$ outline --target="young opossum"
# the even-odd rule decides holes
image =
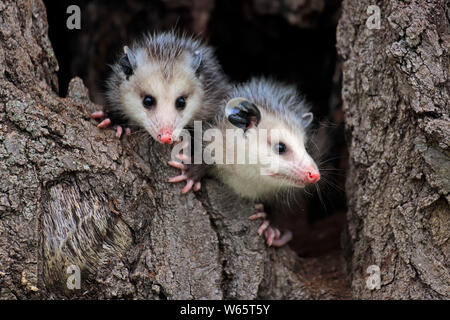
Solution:
[[[135,42],[130,48],[124,46],[124,53],[112,67],[112,73],[107,83],[107,105],[104,111],[92,113],[92,117],[100,120],[99,128],[107,127],[115,122],[117,131],[116,135],[120,138],[123,131],[121,123],[130,121],[145,129],[154,139],[164,144],[170,144],[178,139],[177,129],[182,129],[194,119],[208,119],[215,115],[217,107],[228,89],[228,82],[210,47],[206,46],[198,40],[184,35],[178,35],[174,32],[145,35],[141,40]]]
[[[308,138],[307,128],[313,120],[313,115],[308,110],[308,106],[293,87],[283,85],[267,79],[253,79],[248,83],[236,86],[228,95],[221,111],[215,119],[211,127],[219,129],[224,139],[223,146],[223,162],[216,158],[214,166],[200,165],[189,165],[172,162],[171,165],[183,170],[183,174],[168,181],[175,182],[191,179],[190,187],[201,177],[197,172],[208,171],[218,178],[238,194],[249,199],[270,203],[279,193],[289,188],[302,188],[319,180],[320,174],[317,165],[305,149],[305,145]],[[283,235],[275,228],[270,227],[262,206],[258,205],[259,212],[251,216],[250,219],[264,218],[264,222],[258,230],[260,234],[264,233],[268,245],[281,246],[291,239],[292,233],[288,232]],[[225,133],[229,129],[240,129],[232,136]],[[235,162],[241,153],[245,162],[240,164]],[[226,163],[225,159],[233,158],[234,162],[230,164]],[[229,139],[237,139],[239,143],[229,143]],[[191,174],[191,170],[195,170],[195,174]],[[274,136],[275,131],[280,134]],[[255,160],[251,164],[250,159]]]

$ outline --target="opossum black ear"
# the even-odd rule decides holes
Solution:
[[[133,53],[131,52],[127,46],[125,46],[124,49],[124,56],[119,59],[119,63],[123,71],[127,77],[127,78],[133,74],[133,69],[136,64],[135,57]]]
[[[133,74],[133,70],[129,61],[129,59],[127,55],[124,55],[124,56],[120,58],[119,63],[122,69],[122,70],[127,77],[132,75]]]
[[[302,117],[302,123],[303,127],[307,127],[312,123],[313,119],[313,115],[310,111],[309,113],[305,113]]]
[[[227,104],[225,112],[228,119],[230,123],[239,128],[246,130],[257,126],[261,119],[261,114],[257,106],[251,102],[246,99],[242,98],[235,98],[230,100]]]
[[[202,64],[202,60],[203,58],[202,56],[202,52],[199,50],[197,50],[193,52],[192,67],[198,77]]]

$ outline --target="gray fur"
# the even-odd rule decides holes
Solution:
[[[295,145],[289,146],[292,148],[299,148],[304,147],[308,139],[309,132],[309,127],[313,118],[309,105],[294,86],[286,85],[271,79],[263,78],[252,78],[249,82],[237,85],[228,93],[225,104],[231,99],[240,98],[246,99],[262,111],[261,124],[265,117],[269,117],[269,121],[274,118],[281,121],[298,138]],[[216,167],[215,173],[225,184],[229,184],[235,191],[245,197],[257,200],[264,200],[270,202],[285,191],[291,188],[287,185],[282,188],[279,185],[273,185],[266,180],[250,177],[241,180],[242,171],[228,170],[226,165]],[[215,125],[219,128],[225,128],[229,127],[229,120],[225,113],[225,107],[216,119],[217,123]],[[298,159],[289,159],[293,166]],[[315,165],[314,161],[311,157],[312,164]],[[265,123],[266,126],[271,124]]]
[[[221,130],[225,128],[228,121],[226,114],[226,106],[229,100],[240,97],[248,100],[258,107],[263,109],[283,121],[289,127],[293,128],[293,131],[303,135],[306,142],[310,132],[309,128],[313,118],[309,105],[303,96],[301,96],[295,86],[286,85],[271,79],[265,78],[253,78],[249,81],[242,84],[235,84],[220,104],[220,109],[212,121],[207,122],[203,129],[217,128]],[[200,181],[203,176],[213,171],[216,165],[208,165],[204,164],[192,165],[188,166],[185,174],[196,181]],[[204,141],[198,142],[205,148]]]
[[[192,67],[200,81],[204,92],[204,101],[197,114],[195,120],[206,120],[210,119],[217,113],[219,106],[219,102],[223,99],[225,94],[229,89],[228,81],[221,68],[214,54],[213,49],[194,37],[183,34],[178,34],[174,31],[169,32],[146,34],[126,49],[128,57],[131,57],[131,63],[136,69],[148,61],[156,61],[162,65],[166,77],[170,78],[174,62],[178,60],[186,51],[192,55]],[[111,66],[112,72],[107,82],[107,104],[104,111],[115,120],[126,120],[123,111],[126,106],[121,105],[118,89],[123,82],[128,80],[121,67],[118,61],[123,55],[122,53],[118,58],[116,63]]]

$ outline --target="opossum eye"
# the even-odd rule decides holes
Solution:
[[[281,142],[282,143],[275,144],[273,147],[273,151],[278,154],[284,154],[287,150],[287,148],[285,144]]]
[[[156,103],[156,99],[152,96],[147,95],[147,96],[144,97],[143,102],[144,107],[149,108],[153,107]]]
[[[185,97],[181,96],[182,97],[178,97],[175,102],[175,105],[178,110],[182,110],[184,109],[186,105],[186,101]]]

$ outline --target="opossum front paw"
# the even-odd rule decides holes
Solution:
[[[176,183],[186,181],[186,186],[182,189],[181,193],[184,194],[188,192],[192,189],[195,192],[201,189],[201,177],[196,177],[194,174],[193,165],[188,165],[175,161],[169,161],[168,164],[173,167],[181,170],[181,175],[176,176],[169,179],[168,181],[172,183]]]
[[[282,234],[280,230],[277,228],[270,226],[270,221],[266,219],[268,215],[264,212],[264,208],[263,204],[256,204],[255,208],[257,212],[249,217],[249,220],[263,219],[263,223],[261,225],[258,229],[258,234],[264,237],[268,246],[278,247],[282,247],[292,239],[293,235],[291,231],[287,230]]]
[[[106,117],[106,114],[102,111],[99,111],[92,113],[91,117],[101,122],[96,126],[101,129],[106,128],[112,125],[112,123],[111,119]],[[112,127],[116,130],[116,137],[120,139],[124,131],[126,135],[132,134],[131,133],[131,129],[125,126],[125,130],[120,125],[116,125]]]
[[[195,192],[201,189],[201,180],[206,173],[208,166],[204,164],[192,164],[191,157],[184,153],[180,153],[175,156],[179,161],[169,161],[168,164],[173,167],[181,170],[181,175],[176,176],[169,179],[168,181],[172,183],[176,183],[186,181],[186,186],[182,189],[181,193],[184,194],[190,191],[191,189]],[[189,142],[181,142],[181,150],[185,151],[189,146]]]

